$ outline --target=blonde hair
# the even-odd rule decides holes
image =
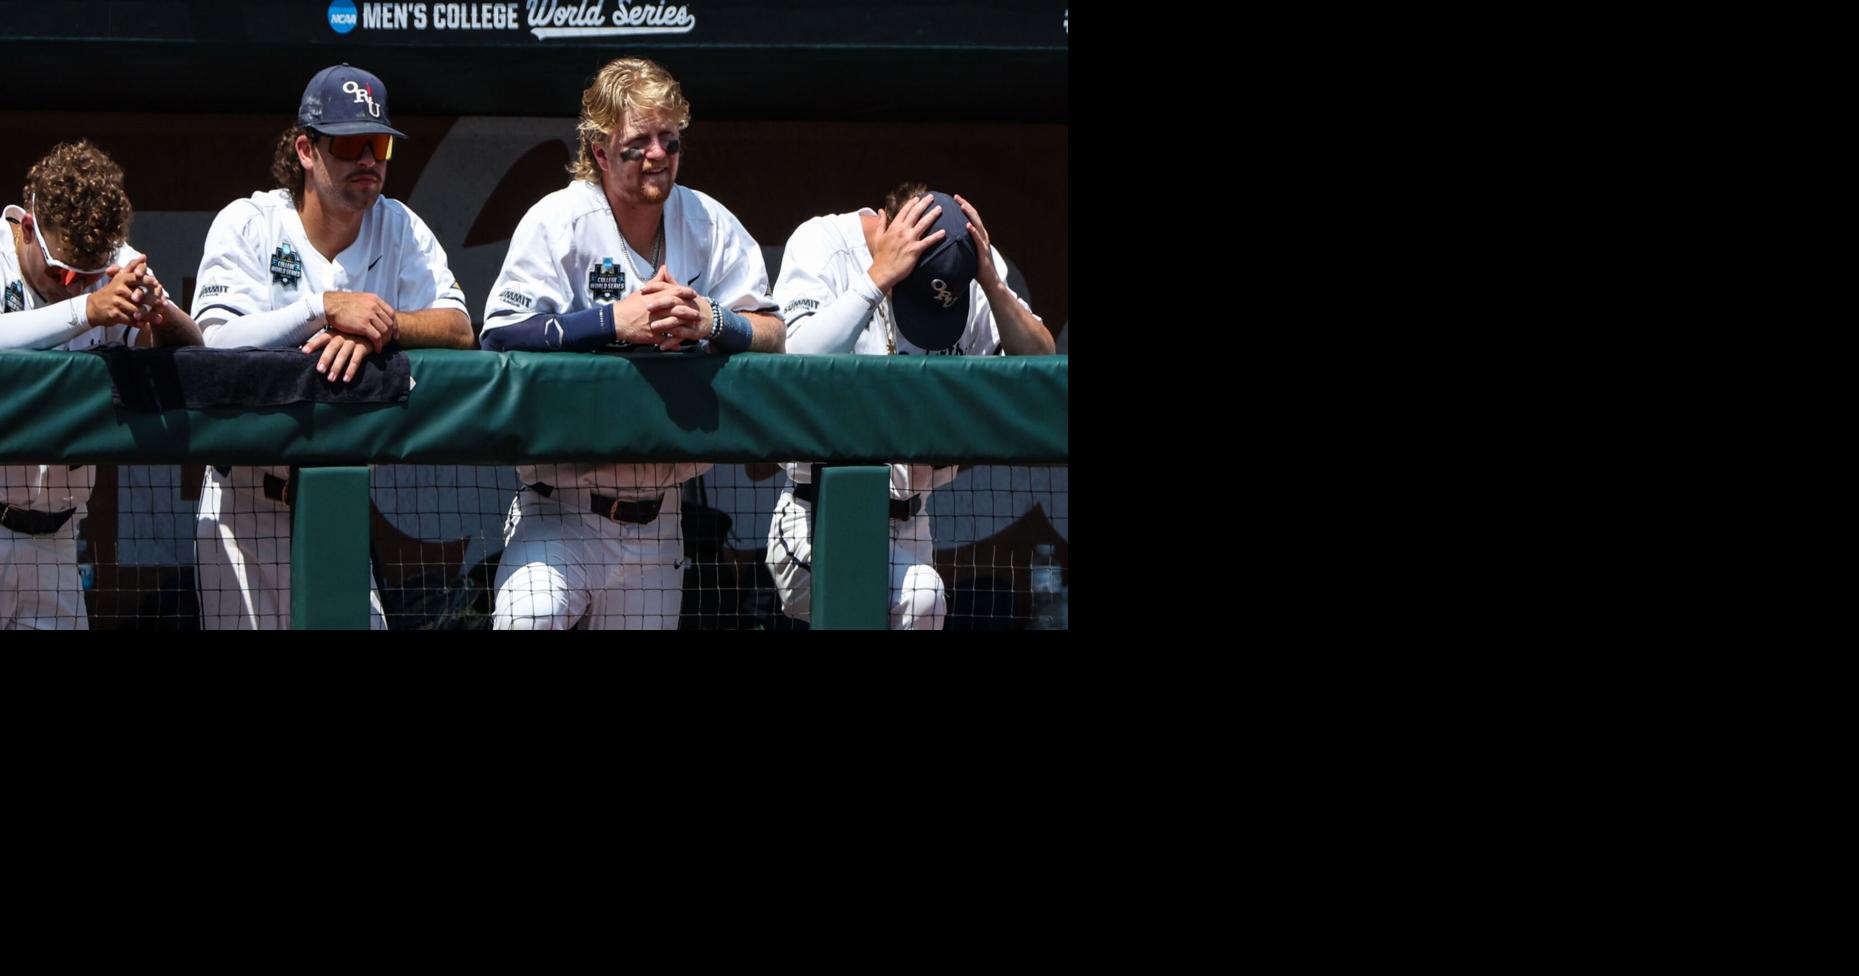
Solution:
[[[601,170],[594,156],[594,148],[605,143],[623,124],[628,114],[663,114],[671,117],[680,132],[690,125],[690,108],[679,84],[662,65],[647,59],[623,58],[607,63],[582,95],[582,109],[577,127],[580,143],[579,155],[569,168],[576,179],[599,183]]]

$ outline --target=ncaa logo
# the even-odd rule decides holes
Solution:
[[[328,21],[331,28],[339,34],[347,34],[357,26],[357,15],[355,6],[351,0],[333,0],[328,9]]]

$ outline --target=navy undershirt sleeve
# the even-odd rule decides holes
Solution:
[[[612,321],[604,304],[580,312],[538,314],[512,324],[484,331],[480,338],[481,347],[491,351],[591,351],[615,340]]]

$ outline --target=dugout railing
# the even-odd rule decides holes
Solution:
[[[0,351],[0,463],[135,464],[288,464],[299,468],[293,516],[292,620],[296,627],[358,629],[368,626],[370,481],[368,465],[694,460],[749,463],[812,459],[825,464],[814,556],[815,627],[879,629],[886,625],[886,462],[1062,465],[1068,462],[1068,357],[639,356],[414,350],[407,353],[414,386],[402,403],[305,403],[262,408],[131,409],[113,404],[111,375],[102,357],[89,353]],[[238,351],[223,351],[229,368],[236,368]]]

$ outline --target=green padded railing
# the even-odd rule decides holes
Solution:
[[[0,462],[289,464],[307,468],[336,468],[374,463],[518,464],[523,462],[676,459],[733,462],[811,460],[840,464],[1013,462],[1062,463],[1069,461],[1068,357],[905,357],[761,355],[647,358],[598,355],[415,350],[408,353],[414,385],[405,404],[304,404],[258,409],[180,409],[147,414],[115,408],[104,360],[88,353],[0,351]],[[828,614],[816,626],[885,626],[882,606],[868,607],[871,578],[887,576],[882,547],[859,535],[887,536],[883,479],[848,471],[846,505],[822,507],[816,534],[854,556],[815,580],[815,599]],[[366,495],[356,505],[353,471],[302,478],[296,504],[366,526]],[[293,578],[365,578],[366,547],[293,546]],[[365,584],[359,613],[346,587],[339,608],[325,612],[293,599],[298,626],[366,626]],[[237,368],[237,351],[226,351],[229,368]],[[831,522],[836,510],[851,526]],[[336,498],[319,497],[324,483]],[[350,565],[359,551],[363,571]]]
[[[982,460],[1057,463],[1068,459],[1067,357],[914,357],[742,355],[651,359],[589,354],[416,350],[409,353],[415,385],[405,404],[303,404],[249,411],[218,409],[133,413],[112,408],[109,377],[101,357],[86,353],[0,351],[0,461],[51,457],[69,462],[358,464],[363,463],[505,463],[615,459],[905,461],[944,463]]]

